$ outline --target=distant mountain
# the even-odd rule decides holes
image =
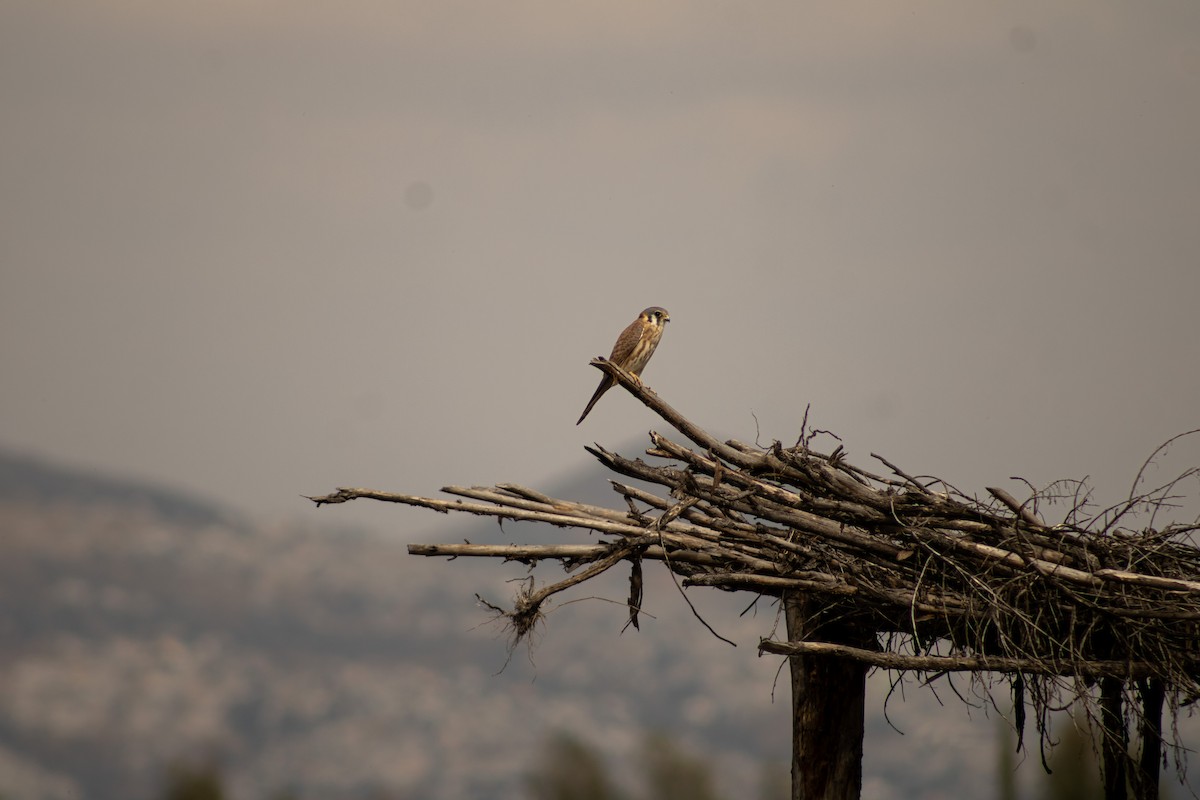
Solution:
[[[0,448],[0,501],[36,502],[49,504],[66,503],[107,503],[133,508],[144,508],[167,520],[198,525],[228,523],[233,517],[231,512],[212,501],[196,497],[174,489],[153,485],[143,481],[115,477],[87,469],[53,464],[35,457]]]

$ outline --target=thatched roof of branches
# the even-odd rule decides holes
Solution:
[[[650,432],[649,460],[627,458],[598,445],[586,449],[614,473],[661,487],[657,492],[612,480],[624,508],[604,508],[552,497],[509,483],[490,488],[446,487],[443,491],[463,499],[437,499],[351,488],[312,500],[320,504],[367,498],[429,508],[591,530],[608,538],[604,542],[537,546],[464,544],[410,545],[411,554],[438,556],[485,556],[529,562],[558,558],[571,574],[563,581],[542,587],[527,584],[507,614],[518,639],[533,628],[545,599],[627,561],[639,571],[641,559],[661,561],[687,585],[778,596],[793,591],[817,596],[843,618],[879,634],[877,650],[819,641],[761,641],[761,653],[831,653],[880,667],[938,675],[953,671],[1007,676],[1018,696],[1027,691],[1043,725],[1046,709],[1077,698],[1096,706],[1089,691],[1098,678],[1117,678],[1127,687],[1158,678],[1174,708],[1200,695],[1200,551],[1191,539],[1195,524],[1130,530],[1127,525],[1173,503],[1178,481],[1198,474],[1193,470],[1163,486],[1136,492],[1120,505],[1092,514],[1079,483],[1061,482],[1020,499],[997,487],[981,498],[960,491],[943,479],[912,475],[874,453],[878,473],[853,465],[840,446],[825,454],[813,448],[815,433],[807,429],[795,444],[761,447],[715,439],[615,365],[599,358],[593,362],[682,435],[681,439]],[[1068,509],[1058,522],[1045,521],[1039,514],[1051,501]],[[631,604],[634,615],[640,599],[635,583]]]

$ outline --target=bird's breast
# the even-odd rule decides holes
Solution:
[[[662,326],[646,325],[631,355],[627,369],[635,375],[640,375],[655,350],[662,335]]]

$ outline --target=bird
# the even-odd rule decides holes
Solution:
[[[651,306],[642,311],[632,323],[624,329],[617,339],[609,359],[638,379],[659,343],[666,325],[671,320],[667,310],[658,306]],[[616,384],[615,379],[605,375],[576,424],[580,425],[601,396]]]

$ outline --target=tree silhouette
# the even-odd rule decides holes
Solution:
[[[528,793],[532,800],[619,800],[620,795],[610,780],[608,771],[599,752],[579,739],[567,733],[559,733],[550,740],[540,763],[526,781]]]
[[[207,761],[196,763],[177,761],[169,766],[166,771],[164,786],[161,796],[162,800],[225,800],[222,773],[214,761]]]

